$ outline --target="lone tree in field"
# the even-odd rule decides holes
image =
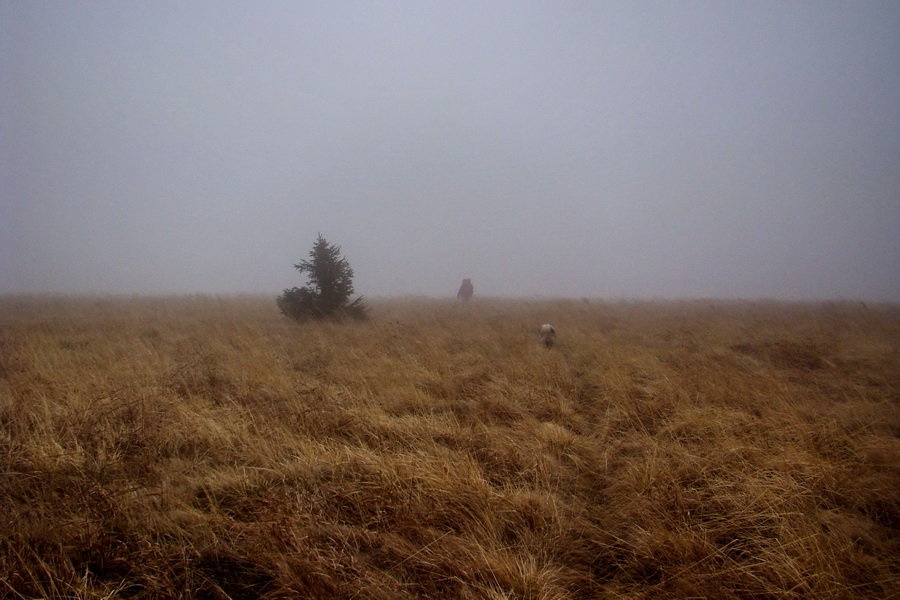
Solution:
[[[368,310],[361,296],[350,302],[350,298],[354,292],[352,281],[354,273],[347,260],[340,255],[340,246],[331,245],[320,233],[309,255],[309,260],[304,260],[294,266],[300,273],[307,272],[308,284],[301,288],[285,289],[283,294],[277,299],[277,305],[283,314],[296,320],[301,321],[312,318],[319,319],[347,316],[362,320],[367,318]]]

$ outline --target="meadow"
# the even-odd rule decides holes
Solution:
[[[855,303],[687,302],[474,299],[470,304],[419,298],[375,299],[370,322],[294,322],[278,314],[273,297],[168,297],[164,298],[5,297],[0,305],[0,598],[271,598],[402,599],[873,598],[900,598],[900,306]],[[538,344],[538,327],[547,321],[558,330],[557,346],[547,351]]]

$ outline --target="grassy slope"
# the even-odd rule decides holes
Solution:
[[[3,299],[0,308],[0,596],[187,598],[624,598],[705,596],[727,598],[866,598],[900,596],[900,307],[723,303],[473,302],[470,307],[430,300],[376,301],[373,322],[295,324],[278,315],[272,298],[200,298],[160,299]],[[549,320],[559,330],[558,346],[548,352],[538,345],[537,328]]]

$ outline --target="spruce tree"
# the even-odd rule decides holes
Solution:
[[[296,320],[301,321],[313,318],[318,319],[347,316],[364,320],[368,315],[368,308],[365,306],[362,295],[350,303],[350,298],[354,292],[352,281],[354,273],[347,260],[341,256],[340,247],[329,243],[320,233],[307,259],[293,266],[300,272],[307,274],[308,282],[305,287],[286,289],[277,300],[277,305],[283,314]]]

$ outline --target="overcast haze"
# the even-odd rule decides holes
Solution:
[[[306,282],[291,266],[307,256],[319,232],[341,249],[355,271],[355,290],[369,296],[416,294],[453,297],[462,278],[472,278],[477,295],[510,296],[850,299],[900,301],[900,2],[483,2],[0,2],[0,293],[273,293]]]

